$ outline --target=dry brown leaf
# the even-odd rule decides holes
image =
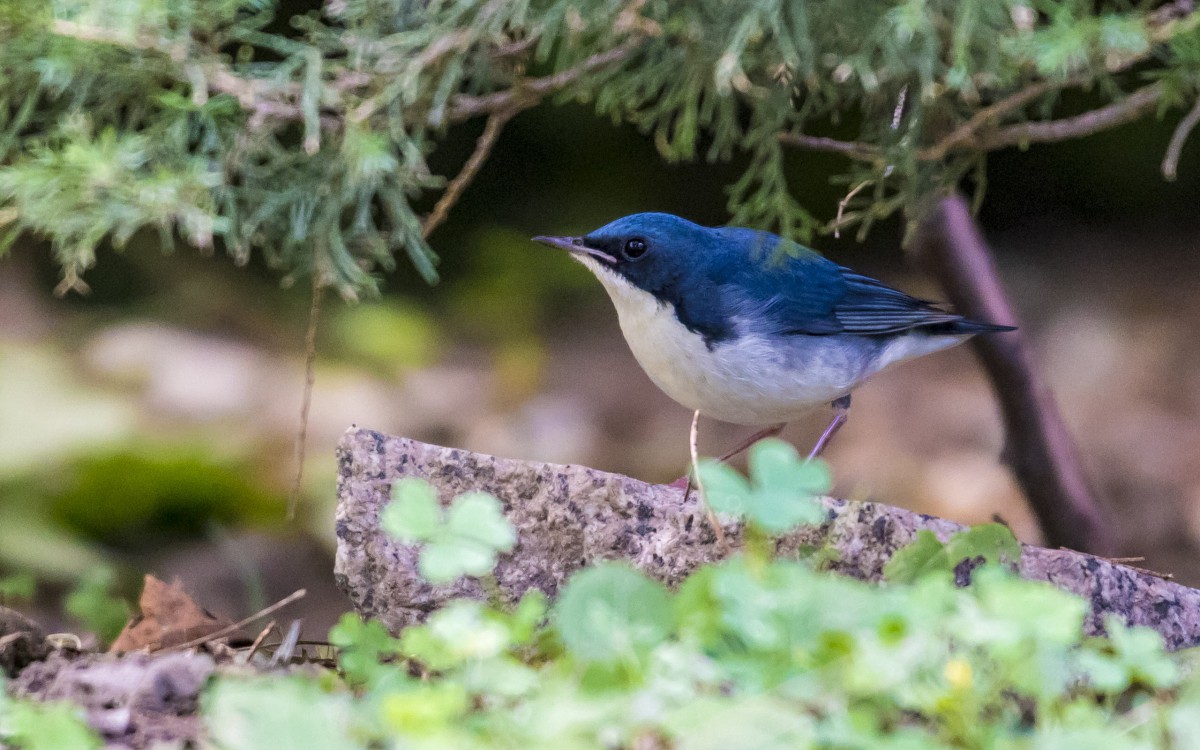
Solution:
[[[128,652],[139,650],[157,651],[184,643],[216,632],[229,625],[229,621],[215,616],[196,604],[178,583],[167,584],[148,573],[145,577],[144,587],[139,602],[141,613],[131,620],[110,647],[110,653]]]

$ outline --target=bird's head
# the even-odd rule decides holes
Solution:
[[[640,213],[623,217],[580,237],[535,237],[534,241],[565,250],[591,270],[612,293],[615,286],[627,284],[652,294],[661,301],[674,302],[682,297],[695,297],[725,273],[754,255],[754,250],[769,250],[779,239],[773,235],[747,230],[703,227],[674,215],[663,213]]]

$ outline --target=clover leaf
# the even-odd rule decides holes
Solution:
[[[555,607],[553,621],[556,629],[568,649],[584,661],[615,662],[657,645],[667,637],[672,627],[673,618],[669,594],[663,586],[629,567],[614,563],[603,563],[584,569],[572,576]]]
[[[381,513],[381,525],[387,533],[404,543],[422,545],[418,565],[419,574],[432,583],[446,583],[464,575],[479,576],[489,573],[495,565],[497,552],[510,552],[516,543],[516,532],[504,516],[500,503],[494,496],[479,492],[465,493],[454,500],[444,512],[432,486],[422,479],[406,478],[394,483],[392,491],[392,501]]]
[[[822,461],[801,460],[793,447],[782,440],[768,439],[757,443],[749,450],[749,480],[730,467],[717,461],[707,460],[701,462],[699,472],[708,504],[716,511],[745,517],[749,523],[771,534],[784,533],[800,525],[817,523],[824,519],[825,511],[813,496],[829,491],[831,479],[827,465]]]

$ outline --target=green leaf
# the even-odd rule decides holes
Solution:
[[[381,524],[386,532],[403,542],[411,544],[424,543],[418,562],[418,569],[422,576],[433,583],[447,583],[463,575],[481,576],[488,573],[494,568],[497,551],[510,551],[516,543],[516,534],[510,522],[505,518],[499,501],[489,494],[478,492],[465,493],[454,500],[445,514],[445,520],[434,489],[427,481],[407,477],[394,484],[392,492],[394,500],[381,513]]]
[[[500,656],[511,645],[512,635],[502,618],[486,611],[481,603],[473,600],[454,600],[433,614],[425,625],[407,627],[402,634],[401,641],[404,654],[435,670],[447,670],[469,661],[478,662]]]
[[[930,531],[925,529],[919,530],[913,542],[898,550],[884,566],[884,577],[892,583],[911,583],[926,575],[937,573],[953,573],[958,565],[965,559],[982,558],[982,563],[1015,565],[1020,559],[1021,547],[1007,526],[1000,524],[982,524],[957,533],[944,544]]]
[[[427,545],[421,552],[418,564],[419,573],[431,583],[448,583],[464,575],[481,576],[491,571],[495,563],[495,550],[491,547],[469,539],[447,537]]]
[[[817,523],[824,519],[825,511],[812,495],[829,490],[831,481],[827,466],[822,462],[801,460],[793,447],[783,441],[768,438],[751,446],[749,460],[750,482],[728,466],[711,460],[702,461],[699,468],[707,502],[716,511],[745,517],[749,523],[770,534],[783,533],[803,524]]]
[[[633,659],[639,654],[663,641],[671,631],[672,617],[670,598],[663,587],[640,573],[620,564],[603,563],[576,573],[568,583],[553,613],[553,624],[568,649],[579,658],[587,661],[612,662]]]
[[[400,653],[400,642],[393,638],[379,621],[371,620],[363,620],[353,613],[345,613],[330,631],[329,642],[340,649],[338,657],[341,668],[351,682],[370,682],[380,675],[380,661],[382,657]]]
[[[529,589],[522,597],[516,608],[511,614],[509,624],[510,632],[513,642],[519,644],[525,644],[531,640],[539,627],[545,621],[548,610],[547,596],[539,589]]]
[[[209,736],[215,745],[226,750],[259,750],[270,747],[287,748],[291,750],[358,750],[362,746],[349,735],[350,707],[347,693],[326,693],[317,682],[298,675],[251,679],[226,678],[217,681],[205,697],[202,711]]]
[[[28,601],[33,598],[36,591],[36,580],[33,575],[27,572],[19,572],[0,578],[0,605],[10,605],[16,600]]]
[[[666,723],[677,742],[672,745],[683,750],[723,750],[727,748],[745,748],[749,750],[771,750],[775,748],[802,748],[822,746],[815,742],[813,720],[804,714],[790,709],[785,702],[773,696],[736,696],[732,700],[700,699],[669,716]]]
[[[982,557],[987,563],[1016,565],[1019,561],[1021,554],[1021,546],[1007,526],[999,523],[991,523],[974,526],[953,536],[946,544],[946,551],[948,562],[952,568],[964,559]]]
[[[5,693],[5,687],[0,681],[0,741],[0,747],[11,743],[25,750],[92,750],[101,748],[104,744],[84,721],[82,709],[66,702],[57,702],[41,704],[10,699]]]
[[[411,690],[387,695],[382,700],[381,711],[383,718],[392,730],[411,735],[429,735],[445,729],[469,709],[469,698],[463,685],[448,683],[421,685]]]
[[[1110,615],[1104,622],[1113,654],[1112,661],[1120,667],[1123,673],[1121,682],[1110,686],[1110,691],[1119,692],[1135,682],[1157,689],[1165,689],[1173,687],[1179,679],[1179,667],[1165,651],[1162,635],[1146,627],[1127,626],[1120,618]]]
[[[811,495],[828,492],[832,485],[832,478],[826,463],[820,460],[802,460],[793,445],[781,440],[772,438],[759,441],[749,451],[748,465],[752,480],[762,488]]]
[[[517,542],[515,529],[504,515],[499,500],[490,494],[479,492],[471,492],[459,496],[451,505],[448,515],[447,525],[449,532],[463,539],[475,541],[492,550],[509,552]]]
[[[923,529],[918,531],[913,541],[895,552],[885,565],[883,571],[885,579],[894,583],[911,583],[928,574],[937,571],[944,572],[948,570],[947,558],[945,546],[932,531]]]
[[[401,541],[409,544],[428,540],[433,538],[441,518],[441,509],[434,488],[425,480],[414,478],[404,478],[392,485],[392,501],[381,513],[381,526],[387,533]]]
[[[95,633],[105,642],[113,641],[131,617],[131,611],[127,602],[110,591],[115,585],[115,574],[111,568],[103,567],[89,572],[67,596],[64,602],[64,608],[67,614]]]
[[[746,511],[751,493],[750,485],[744,477],[729,465],[710,459],[703,459],[699,465],[699,475],[704,487],[706,501],[714,511],[739,516],[743,515]]]

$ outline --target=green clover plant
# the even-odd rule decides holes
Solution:
[[[970,559],[972,568],[979,564],[1017,565],[1021,554],[1021,546],[1007,526],[998,523],[975,526],[955,534],[945,543],[941,542],[932,531],[924,529],[918,531],[912,543],[896,551],[884,568],[884,574],[887,580],[894,583],[911,583],[925,575],[939,572],[954,575],[962,562]]]
[[[24,750],[59,750],[66,747],[75,750],[99,750],[103,745],[102,741],[95,735],[84,720],[84,710],[66,702],[39,703],[11,698],[7,694],[2,672],[0,674],[0,747],[18,747]]]
[[[750,447],[748,460],[749,480],[726,464],[710,459],[701,460],[698,470],[707,502],[714,511],[744,518],[753,527],[767,534],[781,534],[801,525],[817,523],[825,519],[825,511],[813,496],[827,492],[831,486],[831,475],[826,464],[821,460],[801,461],[792,445],[777,439],[765,439]]]
[[[493,570],[498,552],[511,552],[516,542],[516,531],[504,516],[500,502],[492,495],[479,492],[470,492],[460,495],[443,511],[434,489],[427,481],[405,477],[392,486],[392,501],[381,513],[381,525],[386,532],[403,543],[422,545],[417,570],[431,583],[448,583],[464,575],[483,576]]]

